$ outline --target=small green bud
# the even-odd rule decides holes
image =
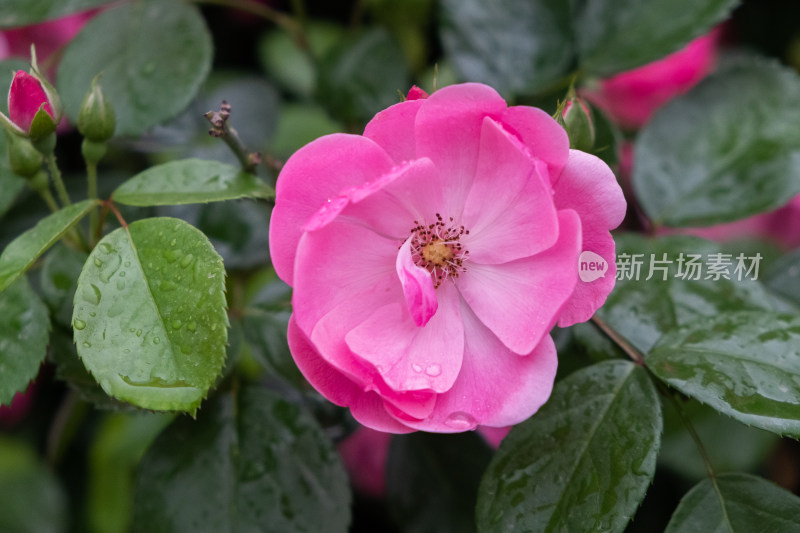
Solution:
[[[84,98],[80,111],[77,125],[80,132],[85,138],[95,142],[104,142],[110,139],[113,135],[115,127],[115,114],[112,106],[105,97],[99,84],[99,74],[93,80],[89,91]]]
[[[579,150],[589,152],[593,149],[595,142],[595,129],[591,116],[591,112],[583,100],[577,97],[573,97],[567,101],[562,114],[562,123],[568,134],[570,142],[570,148]]]
[[[82,145],[82,155],[87,163],[95,165],[103,158],[107,150],[107,146],[105,142],[97,142],[93,141],[88,138],[84,138]]]
[[[28,182],[30,187],[35,191],[39,192],[40,191],[49,190],[49,176],[44,170],[40,170],[31,177]]]
[[[28,139],[14,135],[7,135],[8,141],[9,166],[13,173],[21,177],[28,178],[33,177],[41,168],[43,161],[43,156],[32,144]]]

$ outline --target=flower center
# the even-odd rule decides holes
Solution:
[[[436,213],[436,221],[427,225],[416,220],[411,230],[411,252],[413,261],[416,265],[426,269],[432,274],[435,289],[439,287],[443,282],[449,278],[455,279],[466,270],[463,264],[469,253],[463,246],[461,242],[462,236],[470,234],[468,229],[455,223],[453,217],[449,217],[449,221],[445,221],[440,214]]]

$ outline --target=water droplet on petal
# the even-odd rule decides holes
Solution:
[[[461,431],[471,430],[478,426],[477,421],[473,416],[468,413],[458,411],[450,414],[444,421],[445,425],[453,429]]]
[[[440,375],[442,370],[441,371],[441,366],[438,364],[431,364],[426,368],[425,372],[428,376],[435,377]]]
[[[82,320],[78,319],[74,319],[73,324],[74,328],[78,330],[83,330],[86,326],[86,322]]]
[[[418,373],[422,371],[422,367],[419,365],[415,363],[416,364],[412,364],[412,368],[415,372],[419,372]]]

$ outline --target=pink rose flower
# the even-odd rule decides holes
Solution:
[[[42,107],[54,122],[54,129],[56,121],[55,114],[47,94],[38,79],[34,76],[19,69],[12,81],[9,91],[8,98],[9,119],[26,133],[30,132],[34,117]]]
[[[624,72],[604,80],[600,80],[597,87],[584,89],[580,92],[589,101],[604,111],[611,118],[625,128],[637,129],[643,126],[656,111],[675,96],[685,93],[707,75],[715,66],[722,34],[722,30],[718,27],[709,33],[694,40],[681,50],[656,61],[635,69]]]
[[[549,332],[554,325],[566,326],[589,319],[615,285],[614,242],[609,232],[623,219],[626,204],[612,172],[599,158],[570,149],[566,133],[545,111],[525,106],[509,107],[491,87],[474,83],[448,86],[425,98],[407,100],[377,114],[361,135],[327,135],[298,150],[286,163],[277,182],[277,197],[270,224],[270,252],[277,274],[294,289],[288,340],[294,359],[309,382],[330,401],[349,408],[357,421],[376,430],[399,433],[412,431],[461,432],[482,425],[501,427],[515,424],[531,416],[549,397],[556,369],[556,352]],[[605,275],[589,283],[578,280],[578,260],[582,250],[597,253],[608,265]]]

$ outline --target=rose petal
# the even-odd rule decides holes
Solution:
[[[555,245],[546,251],[526,259],[495,265],[482,265],[470,262],[466,272],[458,279],[457,286],[462,296],[476,316],[512,351],[519,354],[528,354],[554,326],[560,311],[574,290],[578,279],[577,263],[581,245],[581,225],[576,212],[564,209],[558,213],[560,236]]]
[[[547,164],[550,176],[553,182],[557,179],[568,160],[569,146],[569,141],[566,131],[549,115],[540,109],[526,106],[514,106],[508,108],[500,120],[507,129],[514,132],[535,157],[543,161]]]
[[[31,125],[36,114],[42,106],[49,115],[54,118],[54,113],[47,96],[39,81],[33,76],[19,69],[13,79],[9,91],[8,97],[9,119],[26,132],[30,131]]]
[[[438,396],[434,410],[425,420],[404,422],[409,426],[423,431],[455,432],[473,429],[478,425],[498,427],[513,425],[523,421],[532,415],[546,402],[551,392],[557,368],[557,358],[554,343],[547,334],[531,353],[521,357],[507,349],[481,322],[465,305],[462,310],[466,336],[465,355],[458,378],[450,390]]]
[[[393,433],[408,433],[412,430],[389,415],[383,407],[383,402],[376,392],[363,392],[351,381],[323,360],[293,319],[289,320],[288,339],[291,352],[296,363],[302,374],[317,391],[330,401],[338,405],[350,407],[353,416],[364,425],[376,430]]]
[[[558,223],[545,164],[534,160],[516,138],[503,130],[502,126],[492,119],[486,118],[483,123],[477,172],[464,208],[462,222],[470,232],[469,236],[463,238],[472,260],[484,264],[500,263],[531,256],[550,247],[555,243],[558,233]]]
[[[626,204],[622,191],[614,175],[605,163],[594,156],[575,150],[571,150],[569,161],[555,187],[554,201],[558,209],[573,209],[580,217],[583,230],[582,251],[591,251],[601,256],[608,263],[608,269],[604,276],[590,282],[579,281],[574,293],[562,311],[558,324],[563,327],[588,320],[605,301],[615,284],[616,269],[615,260],[615,244],[609,230],[617,227],[625,217]]]
[[[474,83],[466,83],[442,88],[423,101],[416,118],[416,149],[417,157],[429,157],[434,163],[441,174],[447,178],[443,191],[444,203],[440,208],[441,214],[446,217],[452,216],[459,218],[476,169],[481,130],[484,116],[499,118],[506,109],[506,103],[495,90],[485,85]]]
[[[365,127],[364,136],[374,141],[384,149],[395,162],[399,163],[417,158],[416,153],[416,142],[414,130],[416,116],[423,102],[421,99],[403,101],[378,113]]]
[[[330,199],[336,198],[343,190],[369,182],[389,172],[392,167],[392,161],[382,148],[370,140],[360,136],[341,134],[334,134],[320,138],[297,151],[285,164],[278,179],[276,189],[276,202],[272,212],[269,230],[270,256],[276,271],[281,279],[293,286],[293,272],[297,247],[306,221],[313,215]]]
[[[437,311],[438,303],[431,273],[426,269],[418,266],[414,263],[410,249],[412,237],[409,237],[397,253],[396,268],[403,290],[407,309],[415,325],[419,327],[425,326]]]
[[[459,373],[464,347],[464,331],[459,310],[459,297],[453,285],[448,283],[439,287],[440,310],[425,327],[418,327],[409,317],[405,309],[396,304],[389,304],[378,310],[346,335],[345,339],[348,346],[354,353],[375,366],[388,386],[396,391],[431,390],[440,393],[450,389]]]

